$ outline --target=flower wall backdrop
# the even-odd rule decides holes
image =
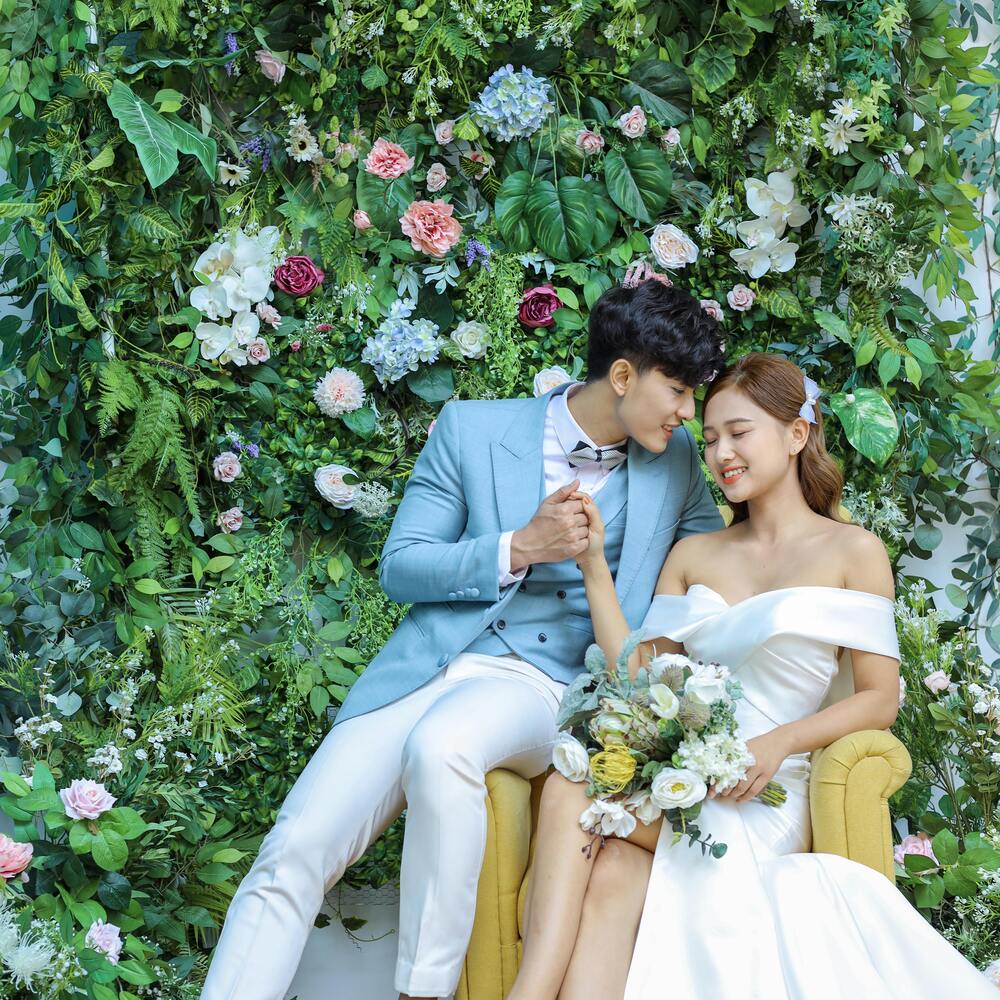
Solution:
[[[1000,956],[997,802],[1000,696],[977,648],[998,651],[997,365],[971,359],[973,289],[965,273],[975,250],[998,233],[984,209],[996,189],[997,55],[975,39],[986,8],[940,1],[720,0],[716,3],[571,0],[329,0],[311,3],[0,1],[0,240],[9,308],[0,322],[0,766],[9,836],[0,834],[0,997],[85,995],[96,1000],[196,996],[213,935],[266,827],[353,682],[404,612],[380,592],[374,567],[408,474],[444,400],[538,393],[582,371],[588,308],[612,284],[652,279],[687,287],[726,325],[731,357],[754,348],[787,353],[819,382],[832,445],[850,484],[846,505],[900,557],[933,553],[945,522],[968,526],[968,545],[945,592],[901,580],[900,619],[907,690],[898,728],[917,761],[914,776],[893,805],[909,832],[898,853],[902,889],[982,967]],[[399,823],[348,874],[352,883],[377,885],[397,877]],[[988,490],[969,492],[969,470],[984,462]],[[918,290],[959,318],[937,318]]]

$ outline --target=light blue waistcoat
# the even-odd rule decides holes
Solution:
[[[566,390],[565,384],[536,399],[454,401],[445,405],[410,477],[382,553],[379,580],[390,599],[413,606],[355,684],[335,719],[338,723],[388,704],[426,683],[456,655],[466,650],[497,655],[513,651],[558,681],[568,682],[581,670],[584,652],[594,638],[581,575],[574,560],[534,564],[521,584],[499,587],[498,554],[500,534],[526,526],[544,497],[543,438],[546,407],[551,396]],[[627,462],[614,471],[595,498],[606,526],[605,550],[625,618],[633,630],[639,626],[649,606],[657,578],[673,541],[688,535],[722,528],[722,521],[701,472],[694,443],[686,429],[679,429],[664,453],[652,453],[630,440]]]

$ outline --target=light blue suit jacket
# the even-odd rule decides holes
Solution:
[[[408,482],[380,559],[380,584],[392,600],[413,605],[386,644],[356,682],[337,716],[337,723],[386,705],[423,685],[497,620],[519,588],[499,586],[498,543],[502,533],[526,526],[544,497],[543,438],[546,408],[552,395],[566,391],[564,384],[538,398],[449,402],[442,410]],[[722,520],[701,473],[695,443],[686,429],[679,429],[664,453],[655,454],[629,442],[626,522],[615,588],[630,628],[637,628],[648,610],[657,577],[673,541],[688,535],[722,528]],[[526,651],[530,661],[561,681],[570,681],[583,664],[559,662],[552,643]],[[547,612],[554,621],[567,614],[566,602],[541,594],[537,599],[552,602]]]

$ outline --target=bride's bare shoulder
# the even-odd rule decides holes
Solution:
[[[689,559],[700,560],[717,551],[723,546],[734,539],[738,533],[738,526],[731,526],[715,531],[698,533],[687,536],[675,542],[671,550],[670,557],[686,563]]]
[[[894,580],[889,556],[881,539],[872,532],[856,524],[836,524],[831,534],[831,551],[837,553],[842,570],[845,588],[874,593],[892,599],[894,595]]]

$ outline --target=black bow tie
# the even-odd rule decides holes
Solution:
[[[619,447],[615,446],[600,448],[595,448],[580,440],[566,457],[570,466],[575,468],[594,463],[599,464],[606,471],[610,471],[626,461],[627,455],[625,446]]]

